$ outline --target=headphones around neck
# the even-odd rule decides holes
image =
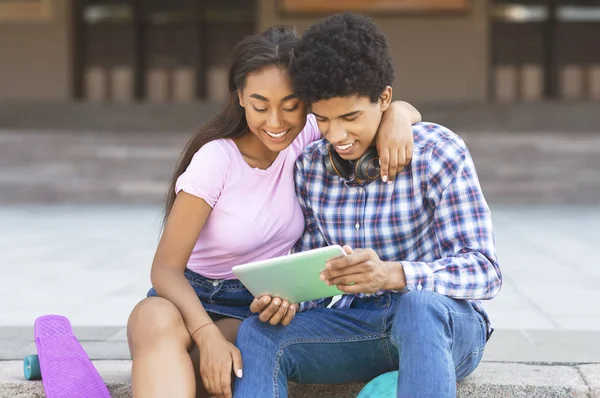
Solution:
[[[340,156],[330,144],[324,160],[327,171],[334,176],[338,176],[343,179],[349,181],[354,181],[359,183],[372,181],[380,176],[380,167],[378,155],[376,148],[370,147],[365,154],[355,161],[349,161],[342,158]]]

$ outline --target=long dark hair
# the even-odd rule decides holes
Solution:
[[[243,90],[248,74],[272,66],[288,68],[293,60],[293,52],[299,40],[299,35],[293,26],[283,25],[269,28],[260,34],[249,36],[236,44],[231,52],[228,77],[229,95],[228,101],[223,111],[202,127],[188,142],[178,162],[169,186],[167,194],[163,222],[163,226],[166,222],[176,198],[175,187],[176,181],[189,165],[195,153],[204,145],[214,140],[226,138],[237,138],[246,133],[248,128],[244,110],[239,103],[238,90]]]

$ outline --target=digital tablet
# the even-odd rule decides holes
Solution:
[[[330,297],[344,293],[339,290],[335,285],[330,286],[320,279],[320,274],[325,268],[325,263],[332,258],[346,255],[341,246],[337,245],[325,247],[245,264],[232,267],[232,272],[245,286],[257,298],[263,295],[267,295],[279,297],[292,303],[296,303]]]

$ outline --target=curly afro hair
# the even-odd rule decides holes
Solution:
[[[290,67],[290,73],[294,89],[299,98],[310,104],[318,101],[335,97],[346,97],[355,95],[369,97],[373,103],[377,101],[386,86],[391,85],[394,79],[394,72],[386,38],[368,17],[354,13],[339,13],[324,19],[310,27],[305,33],[295,51],[295,58]]]

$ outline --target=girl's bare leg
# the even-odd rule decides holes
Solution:
[[[132,388],[134,398],[164,397],[185,398],[190,397],[205,398],[209,396],[203,386],[199,370],[199,353],[190,336],[179,312],[173,304],[165,299],[157,297],[151,297],[143,300],[134,308],[128,322],[128,339],[130,351],[133,360],[132,365]],[[214,322],[229,342],[234,343],[241,320],[226,318]]]
[[[195,397],[196,385],[194,368],[188,352],[192,345],[192,340],[186,328],[180,313],[172,303],[165,299],[157,297],[151,297],[143,300],[135,307],[130,316],[128,323],[128,339],[130,351],[133,360],[132,365],[132,389],[134,397],[147,398],[156,397],[191,398]]]

